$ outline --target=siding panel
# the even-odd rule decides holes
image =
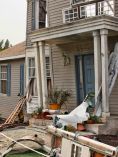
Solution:
[[[7,116],[11,113],[15,106],[19,98],[17,95],[20,91],[20,64],[24,63],[25,61],[25,59],[21,59],[19,60],[7,62],[2,62],[6,64],[11,64],[11,95],[9,96],[4,96],[0,95],[0,112],[2,115],[2,117],[9,117]]]
[[[48,7],[49,21],[49,27],[54,26],[61,25],[63,22],[62,9],[66,8],[70,6],[70,0],[48,0]]]

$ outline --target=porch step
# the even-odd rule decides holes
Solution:
[[[111,116],[106,119],[106,123],[102,126],[100,126],[99,130],[99,134],[112,135],[117,135],[118,133],[118,116]]]
[[[105,125],[103,124],[86,124],[85,126],[86,130],[96,134],[99,134],[100,127]]]
[[[97,134],[112,135],[118,135],[118,117],[112,116],[111,116],[107,118],[105,123],[101,124],[86,124],[86,130],[90,131]]]

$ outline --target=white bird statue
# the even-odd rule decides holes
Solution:
[[[58,115],[56,118],[58,119],[56,123],[57,127],[60,123],[62,126],[63,127],[70,124],[71,125],[75,127],[77,126],[77,123],[81,123],[88,120],[89,116],[89,113],[87,111],[88,106],[93,104],[91,103],[90,99],[91,97],[92,99],[93,95],[88,94],[83,102],[71,112],[67,115]]]

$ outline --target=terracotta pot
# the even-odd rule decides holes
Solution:
[[[50,104],[49,107],[49,109],[54,110],[58,110],[62,107],[58,104],[54,103],[55,104]]]
[[[97,152],[95,152],[94,155],[94,157],[103,157],[106,156]]]
[[[94,121],[90,119],[91,120],[87,120],[87,124],[94,124]]]
[[[52,145],[56,148],[57,148],[61,147],[62,141],[62,137],[57,137],[56,135],[54,145]]]
[[[77,129],[78,131],[82,131],[86,130],[84,126],[84,124],[78,123],[77,124]]]

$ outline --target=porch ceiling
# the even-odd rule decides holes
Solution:
[[[86,37],[86,39],[91,36],[92,38],[92,34],[91,34],[94,30],[107,29],[110,31],[109,35],[116,35],[116,31],[118,34],[118,18],[105,15],[101,15],[103,16],[98,16],[90,18],[84,19],[79,20],[75,22],[65,24],[58,26],[46,28],[38,30],[35,31],[30,34],[30,36],[32,43],[41,41],[45,41],[47,43],[58,43],[71,42],[79,39],[82,38]],[[114,32],[115,30],[115,34]]]

